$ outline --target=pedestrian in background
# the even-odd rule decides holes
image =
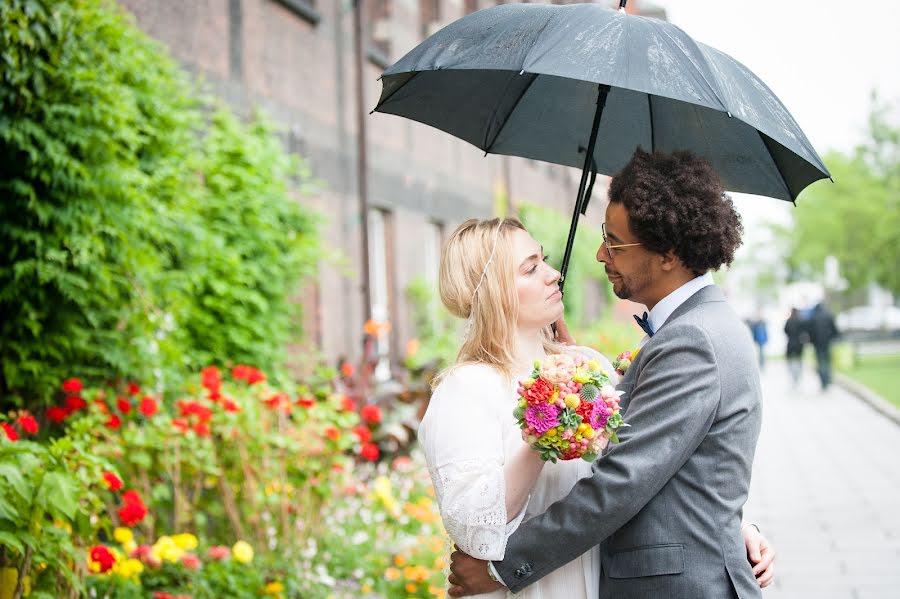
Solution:
[[[804,346],[807,340],[806,322],[801,317],[800,313],[796,308],[792,308],[790,315],[785,324],[784,329],[787,339],[786,356],[789,372],[793,383],[795,387],[799,384],[802,372],[802,357]]]
[[[814,308],[807,325],[808,335],[816,355],[817,369],[823,391],[827,390],[831,383],[831,345],[838,335],[838,331],[833,316],[824,303],[819,303]]]
[[[761,371],[763,370],[765,365],[764,348],[768,340],[767,329],[765,321],[761,316],[750,322],[749,325],[754,343],[757,345],[759,366]]]

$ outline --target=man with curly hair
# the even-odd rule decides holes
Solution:
[[[761,421],[761,390],[753,345],[747,330],[712,280],[710,271],[731,263],[741,240],[742,224],[716,173],[703,159],[686,152],[648,154],[639,149],[610,185],[603,243],[597,253],[618,297],[646,305],[649,311],[638,321],[647,334],[617,390],[624,392],[622,408],[628,427],[595,463],[592,475],[579,481],[565,498],[522,525],[508,538],[504,560],[489,563],[493,575],[515,593],[599,543],[601,548],[600,597],[605,599],[670,598],[743,599],[760,597],[760,587],[771,582],[771,556],[748,555],[742,536],[742,512],[748,493],[752,464]],[[496,588],[482,563],[454,552],[450,596],[462,596]]]

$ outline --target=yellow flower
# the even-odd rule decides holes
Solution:
[[[385,578],[389,581],[393,581],[399,578],[401,574],[399,570],[392,567],[390,567],[385,570]]]
[[[446,566],[446,562],[444,558],[440,556],[438,556],[435,560],[433,565],[434,569],[438,570],[442,570]]]
[[[232,552],[233,558],[237,561],[245,564],[249,563],[253,560],[254,554],[252,546],[244,541],[238,541],[232,548]]]
[[[198,547],[198,540],[193,534],[187,533],[183,533],[181,534],[175,535],[171,538],[176,546],[177,547],[184,550],[191,551]]]
[[[368,594],[372,592],[372,586],[367,583],[366,583],[362,585],[360,591],[364,594]]]
[[[399,554],[395,556],[394,560],[394,564],[398,567],[403,567],[405,566],[407,562],[406,558],[402,555]]]
[[[125,550],[126,554],[130,555],[137,549],[137,545],[135,541],[132,540],[123,544],[123,549]]]
[[[417,587],[415,584],[411,583],[407,583],[405,587],[406,591],[409,593],[414,593],[417,591]]]
[[[120,545],[124,545],[130,542],[134,542],[134,536],[132,531],[128,528],[118,527],[114,529],[113,537]]]
[[[273,581],[266,584],[264,588],[264,593],[274,595],[282,593],[284,590],[284,586],[281,582],[277,581]]]
[[[137,578],[137,575],[144,571],[144,567],[142,562],[136,559],[131,558],[119,561],[113,566],[112,571],[117,574],[125,578]]]
[[[431,595],[437,599],[445,599],[446,595],[445,590],[435,586],[429,586],[428,591]]]

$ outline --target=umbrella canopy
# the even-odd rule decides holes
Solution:
[[[472,13],[432,35],[384,72],[382,94],[375,111],[402,116],[430,125],[462,139],[489,153],[520,156],[584,169],[569,239],[573,238],[578,214],[586,208],[585,184],[588,171],[615,174],[628,162],[638,145],[649,151],[689,150],[708,160],[729,190],[793,201],[806,185],[830,175],[797,123],[771,90],[745,66],[725,54],[693,40],[679,28],[667,22],[606,9],[594,4],[565,5],[507,4]]]

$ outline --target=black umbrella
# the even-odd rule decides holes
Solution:
[[[486,9],[457,20],[425,40],[384,72],[382,93],[375,111],[403,116],[441,129],[490,153],[513,155],[582,168],[582,176],[561,270],[564,279],[580,214],[585,214],[595,173],[615,174],[628,162],[638,145],[650,151],[689,150],[707,159],[720,175],[727,189],[793,201],[809,183],[831,176],[802,131],[778,98],[747,68],[729,56],[690,38],[681,29],[667,22],[606,9],[594,4],[567,5],[507,4]]]

